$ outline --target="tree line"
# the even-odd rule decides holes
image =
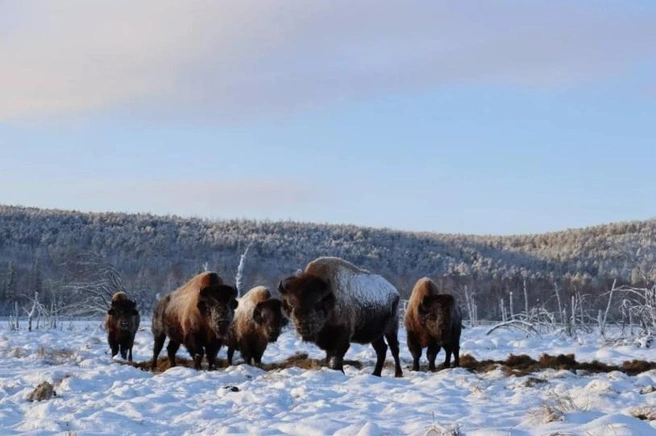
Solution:
[[[409,232],[391,229],[281,221],[221,220],[121,213],[89,213],[0,205],[0,315],[12,314],[18,308],[33,307],[35,292],[41,305],[66,314],[89,315],[101,311],[113,291],[124,290],[138,301],[142,311],[150,312],[158,296],[172,291],[201,270],[214,270],[234,284],[241,256],[249,246],[242,266],[240,284],[243,292],[260,283],[274,289],[281,278],[294,273],[318,256],[337,256],[385,277],[407,298],[416,280],[425,276],[432,278],[447,292],[453,293],[466,311],[475,310],[479,319],[502,319],[509,307],[540,306],[552,309],[567,304],[575,296],[591,310],[606,308],[605,296],[616,279],[619,286],[652,287],[656,278],[656,219],[617,223],[550,233],[512,236],[487,236]]]

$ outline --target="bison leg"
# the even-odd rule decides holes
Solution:
[[[166,337],[165,333],[161,335],[157,335],[154,339],[153,358],[151,366],[151,370],[155,370],[157,365],[157,359],[163,347]]]
[[[240,349],[240,352],[243,359],[245,363],[249,365],[253,365],[253,359],[254,357],[252,348],[250,344],[246,342],[242,342]]]
[[[196,370],[200,370],[204,352],[202,348],[200,348],[194,355],[194,367]]]
[[[373,373],[373,375],[380,377],[382,372],[387,350],[388,348],[382,336],[374,340],[371,344],[376,352],[377,358],[375,367]]]
[[[255,366],[260,367],[261,367],[262,363],[262,358],[264,351],[265,350],[261,350],[255,349],[253,353],[253,358]]]
[[[412,334],[408,333],[407,338],[407,345],[411,354],[413,357],[412,371],[419,371],[419,363],[422,353],[422,348],[418,340]]]
[[[207,346],[206,349],[206,353],[208,364],[208,370],[212,370],[216,368],[216,358],[222,344],[218,343],[219,344],[212,344]]]
[[[228,364],[231,365],[233,364],[233,358],[235,349],[233,346],[229,346],[227,352],[227,354]]]
[[[167,346],[167,353],[170,365],[170,367],[175,367],[176,365],[176,358],[175,360],[176,353],[180,347],[180,343],[175,342],[169,338],[169,342]]]
[[[455,345],[453,348],[454,362],[454,367],[459,367],[459,345]]]
[[[427,357],[429,365],[428,367],[429,371],[433,371],[432,372],[436,371],[436,366],[435,364],[436,358],[441,348],[439,345],[435,344],[430,344],[427,349]]]
[[[111,349],[112,357],[116,356],[119,352],[119,347],[118,343],[111,343],[110,345]]]
[[[131,339],[130,339],[126,346],[128,359],[129,362],[132,362],[132,350],[134,343],[134,337]]]
[[[326,366],[330,367],[331,363],[331,359],[335,358],[334,357],[334,354],[327,350],[326,353],[325,362]]]
[[[398,335],[396,330],[394,330],[384,335],[390,348],[393,357],[395,362],[395,377],[402,377],[402,372],[399,354],[399,346]]]
[[[450,366],[450,362],[452,354],[452,350],[451,346],[445,346],[447,345],[444,346],[446,357],[445,355],[444,368],[449,368]]]
[[[343,366],[343,359],[350,346],[349,338],[345,337],[338,341],[335,348],[329,352],[327,350],[327,354],[334,356],[332,367],[332,369],[342,371],[340,372],[344,373]]]
[[[120,350],[121,358],[125,360],[127,359],[127,346],[126,348],[125,344],[120,344]]]

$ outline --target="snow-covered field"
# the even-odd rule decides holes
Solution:
[[[370,435],[654,435],[656,431],[656,370],[632,376],[619,372],[596,374],[575,374],[566,370],[548,370],[521,377],[509,376],[499,369],[484,373],[474,373],[462,368],[442,370],[436,373],[412,372],[407,368],[411,360],[402,332],[401,356],[404,364],[404,378],[394,379],[392,366],[385,366],[382,379],[370,375],[376,355],[370,346],[353,345],[345,358],[362,362],[363,369],[345,366],[346,375],[329,369],[303,369],[296,367],[267,371],[241,364],[209,373],[179,366],[156,375],[111,360],[100,322],[64,324],[62,330],[10,331],[5,323],[0,324],[0,435],[24,434],[135,435],[225,434]],[[535,358],[542,354],[575,353],[578,361],[598,360],[616,364],[633,359],[653,360],[654,350],[630,344],[609,346],[593,335],[581,337],[577,341],[561,336],[525,337],[520,333],[500,329],[486,337],[486,327],[464,329],[461,354],[470,354],[478,359],[504,359],[510,354],[527,354]],[[285,331],[277,343],[271,344],[264,357],[265,364],[281,361],[298,352],[306,352],[313,358],[323,358],[323,353],[311,344],[302,343],[293,331]],[[151,358],[152,336],[146,322],[137,334],[134,357],[137,362]],[[25,399],[42,380],[54,384],[57,396],[48,401],[30,402]],[[189,357],[183,348],[177,356]],[[218,357],[226,357],[223,349]]]

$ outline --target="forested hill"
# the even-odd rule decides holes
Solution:
[[[107,267],[119,275],[126,290],[140,298],[144,307],[151,305],[156,294],[170,291],[204,268],[217,271],[233,284],[240,256],[251,243],[244,266],[244,289],[260,283],[274,287],[279,279],[294,272],[318,256],[338,256],[384,276],[398,286],[406,296],[417,278],[427,276],[437,279],[447,291],[459,294],[465,289],[481,302],[479,316],[496,317],[498,299],[526,284],[532,298],[538,299],[550,293],[555,283],[566,293],[585,291],[592,296],[607,290],[613,279],[640,286],[651,284],[656,277],[656,220],[625,222],[544,234],[498,237],[406,232],[344,225],[238,220],[215,221],[145,214],[89,213],[8,206],[0,206],[0,309],[6,313],[13,300],[26,305],[36,289],[46,303],[49,298],[70,299],[95,280],[101,280]]]

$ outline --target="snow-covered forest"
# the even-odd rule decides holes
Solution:
[[[0,206],[0,315],[24,314],[34,308],[51,315],[92,315],[94,310],[103,311],[112,292],[122,288],[138,301],[143,314],[149,312],[157,297],[172,290],[203,269],[215,270],[234,283],[241,255],[249,247],[243,268],[243,289],[262,283],[274,289],[278,281],[320,256],[338,256],[386,277],[407,297],[417,279],[424,276],[432,277],[446,291],[455,294],[464,310],[479,319],[499,320],[526,307],[566,312],[571,304],[580,305],[591,315],[606,309],[611,285],[651,289],[656,278],[656,220],[625,222],[544,234],[509,236],[479,236],[408,232],[343,225],[241,220],[212,221],[203,219],[120,213],[87,213],[8,206]],[[607,316],[612,320],[626,315],[620,304],[613,304]]]

